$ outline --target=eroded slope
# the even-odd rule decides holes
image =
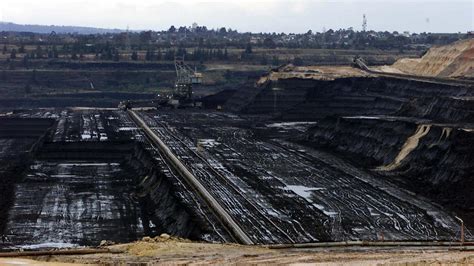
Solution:
[[[461,78],[471,79],[474,78],[474,39],[468,39],[453,43],[453,44],[431,48],[422,58],[416,59],[405,58],[397,60],[392,66],[376,67],[375,69],[385,72],[396,73],[401,73],[419,76],[438,77]]]

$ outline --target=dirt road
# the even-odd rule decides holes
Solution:
[[[205,244],[172,239],[165,240],[159,239],[147,239],[149,240],[125,244],[110,246],[111,250],[123,252],[119,254],[104,254],[36,257],[32,260],[16,259],[0,259],[0,265],[58,265],[62,263],[77,264],[122,265],[144,263],[149,265],[166,264],[216,264],[220,265],[227,264],[285,264],[298,265],[303,264],[340,265],[344,264],[357,265],[382,265],[386,264],[393,265],[446,265],[450,264],[465,265],[474,265],[474,250],[462,251],[445,248],[417,248],[413,247],[407,248],[402,247],[386,248],[365,248],[361,247],[355,248],[328,248],[298,249],[271,249],[263,247],[259,247],[223,244]]]

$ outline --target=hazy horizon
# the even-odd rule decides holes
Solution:
[[[466,32],[474,29],[474,0],[446,1],[379,1],[375,0],[369,1],[350,0],[340,1],[282,0],[260,0],[256,1],[244,0],[237,1],[175,0],[160,0],[156,1],[138,0],[133,2],[122,0],[104,0],[99,2],[90,0],[72,0],[68,1],[52,0],[33,1],[29,0],[2,0],[0,11],[0,21],[24,24],[67,26],[78,26],[113,29],[148,30],[165,30],[172,26],[190,26],[193,22],[212,28],[224,27],[235,29],[241,32],[271,32],[302,33],[310,30],[318,32],[328,29],[352,28],[361,31],[363,13],[367,16],[367,29],[376,31],[443,32]]]

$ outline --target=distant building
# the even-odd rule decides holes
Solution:
[[[250,39],[250,43],[252,44],[256,44],[260,43],[261,39],[260,37],[252,36]]]

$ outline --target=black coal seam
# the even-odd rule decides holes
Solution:
[[[87,142],[46,142],[39,153],[37,159],[58,161],[56,160],[99,161],[121,161],[123,166],[133,170],[129,171],[137,174],[133,177],[136,188],[135,195],[143,195],[137,198],[139,204],[144,218],[149,217],[142,222],[148,235],[156,235],[162,233],[170,233],[177,236],[200,240],[203,234],[212,234],[208,224],[196,215],[196,210],[193,211],[191,206],[181,201],[177,191],[172,181],[165,175],[158,168],[149,152],[139,143],[132,141],[121,141]],[[146,176],[153,178],[154,182],[145,187],[138,186]],[[149,230],[148,224],[150,219],[156,227],[154,230]]]

